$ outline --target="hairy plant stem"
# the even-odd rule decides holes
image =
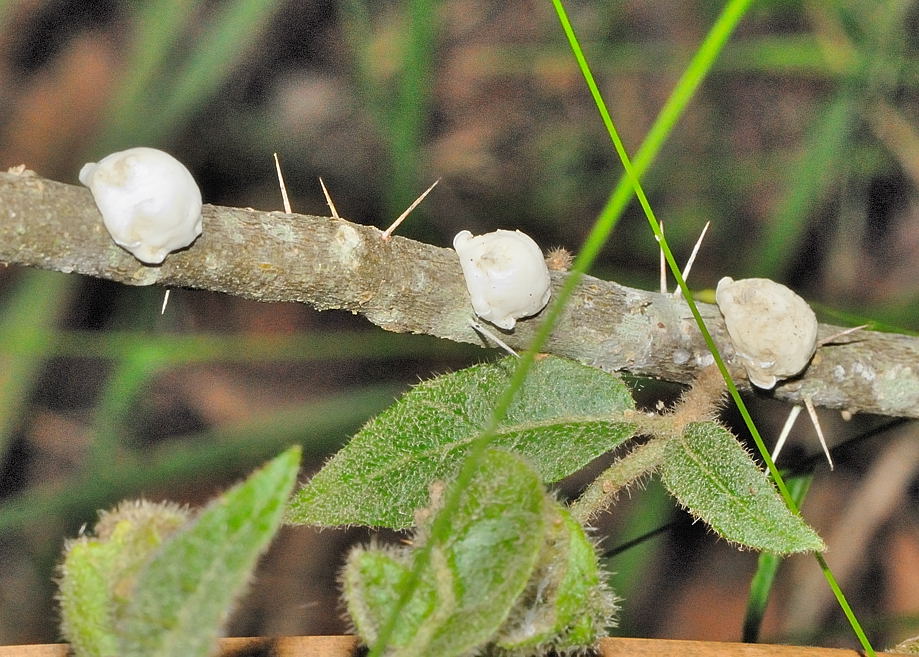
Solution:
[[[643,477],[650,475],[662,461],[666,444],[671,436],[653,437],[653,439],[635,448],[624,457],[618,460],[593,481],[584,492],[570,508],[573,517],[582,524],[587,524],[601,512],[609,507],[620,492]]]

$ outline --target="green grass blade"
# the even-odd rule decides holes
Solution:
[[[23,271],[0,312],[0,463],[4,463],[21,410],[32,390],[55,340],[55,327],[59,314],[66,306],[66,301],[77,281],[75,277],[53,272],[32,269]]]
[[[160,136],[167,136],[207,99],[211,97],[225,81],[245,52],[262,36],[263,30],[278,4],[277,0],[237,0],[221,6],[220,14],[212,19],[209,30],[197,39],[197,46],[185,65],[178,73],[169,91],[168,99],[151,123],[150,132]]]
[[[770,594],[775,580],[776,574],[783,557],[775,553],[761,552],[758,558],[757,569],[751,581],[745,618],[743,625],[742,642],[753,643],[758,642],[760,629]],[[813,475],[809,474],[805,476],[795,477],[788,480],[788,488],[796,504],[800,507],[813,479]]]
[[[913,336],[919,336],[919,331],[892,324],[861,314],[838,309],[819,302],[811,301],[809,303],[819,316],[824,316],[829,318],[834,321],[842,322],[844,326],[857,326],[866,325],[868,330],[881,332],[896,333]]]
[[[497,401],[490,426],[472,443],[468,456],[452,490],[460,490],[463,483],[471,480],[479,460],[493,439],[497,425],[506,413],[516,393],[520,389],[537,353],[547,341],[567,302],[581,278],[596,258],[616,224],[631,194],[628,180],[621,180],[614,194],[598,218],[575,259],[570,273],[554,301],[550,305],[529,348],[522,353],[510,382],[502,395]],[[709,69],[720,47],[724,43],[751,0],[736,0],[727,7],[704,42],[705,54],[702,58],[695,58],[662,111],[647,138],[639,153],[643,153],[643,168],[649,166],[701,81]],[[428,549],[420,551],[410,577],[406,580],[402,594],[386,622],[381,629],[377,642],[368,657],[381,657],[399,616],[419,583],[420,573],[431,555]],[[457,494],[445,498],[444,508],[433,528],[429,546],[445,540],[449,533],[449,519],[458,503]],[[557,0],[552,0],[570,38],[574,37],[563,8]],[[600,98],[597,90],[595,98]]]
[[[670,270],[675,277],[700,331],[724,379],[730,394],[742,416],[785,502],[793,513],[800,513],[770,455],[706,326],[662,232],[620,139],[597,86],[560,0],[552,0],[577,60],[624,167],[628,179],[645,213],[651,228],[657,238]],[[833,592],[867,654],[872,657],[875,653],[822,555],[817,553],[816,557]],[[724,12],[739,11],[738,21],[750,4],[750,0],[729,0]]]
[[[277,450],[293,443],[301,443],[305,456],[324,456],[340,446],[342,437],[356,431],[367,417],[379,412],[391,403],[398,390],[390,385],[367,387],[326,400],[316,401],[289,409],[277,410],[245,422],[184,436],[169,444],[139,453],[126,453],[102,470],[83,472],[67,480],[35,487],[0,504],[0,535],[21,530],[37,520],[60,523],[66,518],[90,518],[98,508],[105,508],[140,489],[161,490],[191,481],[205,471],[217,476],[225,476],[250,467],[257,461],[276,454]]]
[[[410,357],[476,357],[482,352],[477,346],[443,341],[431,336],[402,334],[363,330],[350,332],[256,335],[226,335],[215,333],[154,333],[130,330],[92,331],[70,330],[58,332],[56,341],[49,346],[50,355],[125,359],[146,348],[152,362],[162,367],[215,361],[248,363],[269,361],[304,362],[356,359],[381,360]]]
[[[647,584],[647,574],[650,568],[654,568],[655,558],[660,549],[659,544],[650,540],[670,529],[668,521],[673,509],[672,499],[657,479],[651,478],[640,496],[634,496],[629,506],[629,512],[619,536],[628,538],[625,543],[616,545],[604,554],[604,570],[611,573],[609,578],[612,588],[622,599],[623,603],[619,615],[619,623],[613,634],[622,636],[635,635],[635,626],[640,620],[636,617],[634,604]]]
[[[125,424],[140,403],[138,398],[140,392],[157,369],[154,351],[149,347],[142,347],[118,361],[104,388],[100,399],[96,406],[94,428],[88,460],[88,468],[104,468],[116,460],[120,445],[125,432]]]
[[[436,11],[439,3],[432,0],[410,0],[408,4],[409,22],[405,55],[402,65],[402,77],[396,106],[397,110],[392,113],[389,133],[392,177],[386,189],[389,196],[387,208],[393,219],[405,209],[418,194],[418,166],[421,160],[421,147],[431,94],[436,27]]]
[[[376,83],[373,66],[371,62],[372,52],[366,45],[368,36],[373,28],[368,8],[363,0],[343,0],[340,5],[345,38],[353,57],[352,64],[356,84],[363,104],[373,119],[377,128],[383,132],[392,121],[391,113],[393,109],[389,104],[383,101],[383,92]]]
[[[632,161],[632,167],[636,177],[641,178],[653,162],[702,82],[713,68],[719,54],[723,49],[738,23],[753,0],[733,0],[724,9],[707,34],[665,103]],[[608,226],[607,235],[633,196],[632,186],[627,175],[622,174],[600,214],[599,225]],[[591,90],[595,100],[604,105],[595,85]]]
[[[7,28],[10,15],[13,4],[12,0],[0,0],[0,33],[5,33]]]
[[[152,108],[146,106],[148,90],[153,86],[157,75],[161,75],[166,68],[166,61],[170,53],[178,43],[182,28],[189,15],[193,15],[197,9],[195,0],[159,0],[142,4],[134,17],[135,26],[131,50],[126,58],[119,86],[115,91],[108,112],[105,132],[100,135],[94,147],[97,152],[105,153],[138,144],[129,142],[147,119],[146,115]]]
[[[418,173],[423,141],[432,93],[432,70],[435,60],[437,13],[440,4],[434,0],[410,0],[406,5],[406,29],[401,49],[402,57],[397,84],[394,89],[384,88],[377,79],[376,66],[369,58],[377,55],[367,48],[368,35],[373,28],[368,4],[362,0],[346,0],[341,3],[345,36],[353,54],[356,82],[365,100],[365,106],[388,149],[390,177],[384,190],[385,200],[384,212],[394,219],[419,195],[425,185],[419,188]]]
[[[838,177],[838,172],[844,167],[858,111],[857,100],[853,93],[846,91],[830,101],[817,115],[805,140],[804,153],[799,162],[789,174],[790,186],[776,213],[770,221],[767,234],[757,246],[750,268],[755,276],[777,278],[790,255],[798,252],[816,206],[823,200],[829,187]]]
[[[776,276],[791,255],[798,252],[814,210],[824,199],[831,186],[837,186],[852,170],[851,144],[855,141],[859,115],[865,105],[894,85],[896,76],[902,67],[902,58],[895,50],[902,47],[902,28],[905,15],[913,3],[908,0],[895,0],[882,9],[861,17],[869,28],[858,62],[824,110],[812,121],[805,143],[805,153],[789,172],[787,193],[768,223],[768,231],[761,246],[756,250],[756,261],[752,269],[759,276]],[[826,53],[827,58],[834,58],[839,54],[835,51]],[[827,12],[842,11],[838,7]]]

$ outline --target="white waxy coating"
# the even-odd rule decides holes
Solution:
[[[734,280],[725,276],[719,281],[716,291],[716,301],[725,320],[726,327],[736,351],[752,383],[760,388],[772,389],[779,380],[799,374],[808,364],[816,349],[818,324],[815,314],[804,300],[787,287],[768,279],[757,278]]]
[[[201,234],[202,226],[201,212],[202,204],[200,191],[191,174],[183,164],[167,153],[153,148],[139,147],[110,154],[98,162],[85,164],[79,174],[80,182],[90,188],[105,225],[113,240],[143,262],[149,264],[161,264],[169,252],[188,246]]]
[[[475,313],[481,318],[500,328],[508,330],[513,329],[517,319],[534,315],[544,308],[548,302],[550,294],[550,275],[540,248],[530,237],[519,231],[499,230],[475,237],[466,229],[455,236],[453,246],[458,254]]]

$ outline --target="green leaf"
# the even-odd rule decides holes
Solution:
[[[736,438],[724,427],[714,422],[689,423],[683,435],[668,442],[665,458],[660,468],[663,484],[694,517],[702,520],[726,540],[745,546],[779,554],[825,550],[825,545],[816,532],[786,506],[765,473],[759,468]]]
[[[419,586],[398,620],[386,654],[402,656],[436,655],[443,657],[466,654],[487,643],[506,620],[514,603],[525,589],[545,540],[548,498],[537,475],[529,465],[512,453],[490,449],[483,458],[481,467],[463,493],[459,508],[451,517],[452,533],[446,542],[431,546],[430,557],[424,564]],[[400,586],[407,578],[427,534],[427,522],[418,534],[415,547],[394,550],[360,549],[351,555],[343,573],[344,593],[349,611],[363,640],[372,645],[401,592]]]
[[[611,625],[616,608],[615,599],[607,587],[601,572],[595,548],[580,525],[566,508],[553,501],[550,506],[547,540],[534,573],[526,590],[515,606],[508,621],[501,629],[495,642],[500,649],[521,654],[542,654],[552,650],[564,653],[593,646],[606,627]]]
[[[115,510],[102,513],[92,533],[68,542],[64,551],[64,558],[59,570],[60,574],[58,596],[61,612],[62,634],[72,646],[77,657],[103,657],[117,653],[117,620],[131,594],[138,571],[164,540],[176,532],[188,519],[187,511],[172,504],[141,501],[122,502]]]
[[[396,605],[400,595],[401,587],[410,575],[411,553],[409,549],[363,548],[352,549],[342,575],[342,585],[349,613],[358,634],[369,644],[375,644],[380,624],[386,619],[385,613]],[[441,571],[440,576],[429,579],[422,579],[413,597],[403,609],[398,625],[391,640],[391,645],[407,654],[412,652],[415,644],[426,645],[433,630],[443,624],[445,616],[453,612],[456,603],[452,594],[452,576]],[[439,590],[434,589],[437,583],[446,584]]]
[[[327,525],[361,524],[402,528],[413,525],[413,512],[427,503],[428,487],[436,480],[449,480],[457,472],[471,442],[489,422],[494,402],[510,379],[514,359],[505,359],[496,363],[479,365],[423,383],[406,393],[401,400],[365,425],[357,435],[293,497],[288,522]],[[635,408],[629,390],[619,377],[566,359],[547,357],[537,361],[499,428],[492,444],[526,456],[545,482],[554,482],[574,472],[633,435],[635,426],[622,420],[623,412]]]
[[[251,576],[258,558],[280,525],[286,501],[295,483],[300,457],[300,447],[292,447],[206,507],[199,516],[166,541],[141,570],[133,587],[133,594],[119,623],[120,655],[142,657],[204,657],[211,652],[221,626],[233,601]]]
[[[117,638],[113,631],[114,617],[111,590],[105,577],[114,559],[115,548],[107,542],[87,539],[79,539],[68,544],[65,558],[60,568],[61,577],[58,592],[58,600],[61,612],[61,632],[66,641],[71,644],[76,657],[101,657],[117,654]]]

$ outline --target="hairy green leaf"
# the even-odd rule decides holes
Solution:
[[[813,529],[787,508],[767,476],[756,464],[744,448],[728,430],[715,422],[696,422],[688,425],[683,435],[670,441],[660,471],[664,485],[694,517],[702,520],[723,538],[747,547],[780,554],[825,550],[824,543]]]
[[[547,539],[527,589],[515,605],[507,622],[498,633],[495,643],[501,650],[520,655],[541,654],[554,650],[563,653],[592,646],[607,627],[611,625],[616,608],[614,596],[608,590],[600,569],[596,550],[580,525],[566,508],[553,501],[549,505],[549,517]]]
[[[385,613],[397,604],[401,589],[410,574],[411,554],[410,549],[363,548],[359,547],[352,550],[342,574],[341,581],[350,616],[358,633],[367,644],[375,644],[380,624],[386,619]],[[455,598],[452,594],[452,576],[447,572],[440,572],[438,577],[422,579],[412,598],[404,608],[390,643],[404,654],[412,654],[418,645],[423,649],[429,642],[432,634],[455,609]],[[436,564],[432,570],[444,570],[441,564]]]
[[[548,499],[537,474],[518,456],[499,450],[488,450],[481,467],[463,493],[459,508],[451,517],[453,530],[447,543],[433,545],[421,575],[421,583],[398,621],[389,644],[388,654],[402,657],[428,655],[443,657],[465,654],[488,642],[506,620],[514,603],[525,589],[545,540]],[[416,547],[392,550],[358,549],[349,559],[342,577],[348,609],[363,640],[372,645],[399,595],[421,546],[426,540],[427,527],[436,515],[428,515],[416,539]]]
[[[121,504],[114,510],[102,513],[91,534],[82,536],[66,544],[60,571],[58,596],[61,612],[62,634],[72,646],[77,657],[104,657],[118,653],[117,622],[130,597],[138,571],[163,541],[187,522],[188,513],[183,509],[167,503],[154,503],[143,501],[128,501]]]
[[[479,365],[417,385],[394,405],[372,420],[293,497],[288,522],[327,525],[361,524],[402,528],[413,525],[413,512],[427,503],[428,487],[436,480],[449,480],[458,469],[470,443],[488,423],[494,402],[511,376],[513,358]],[[629,390],[618,377],[566,359],[548,357],[538,360],[499,428],[492,444],[526,456],[545,482],[558,481],[629,438],[636,431],[633,424],[623,421],[623,411],[635,408]]]
[[[286,501],[295,483],[300,457],[300,447],[292,447],[206,507],[196,518],[163,543],[139,573],[133,587],[133,594],[119,623],[120,655],[140,657],[204,657],[211,652],[220,628],[233,601],[251,576],[257,559],[275,533],[281,522]]]

